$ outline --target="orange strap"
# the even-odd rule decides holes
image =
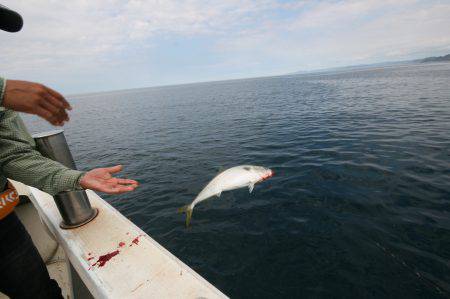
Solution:
[[[14,208],[19,202],[19,197],[15,189],[14,188],[10,188],[0,194],[0,219],[2,219],[12,212]]]

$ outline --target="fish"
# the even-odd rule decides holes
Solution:
[[[255,184],[268,179],[274,175],[274,171],[270,169],[261,166],[245,165],[240,165],[227,169],[220,173],[210,181],[196,197],[191,204],[182,207],[178,209],[178,213],[186,213],[186,227],[189,227],[191,220],[194,207],[199,203],[211,197],[215,196],[220,197],[222,192],[241,188],[248,187],[250,193],[253,191]]]

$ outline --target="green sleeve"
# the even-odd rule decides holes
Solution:
[[[6,81],[4,78],[0,77],[0,105],[1,107],[3,103],[4,89],[5,91]]]
[[[70,169],[55,161],[43,157],[36,149],[36,145],[33,138],[29,135],[21,118],[16,112],[0,107],[0,118],[0,160],[1,174],[9,178],[40,189],[52,195],[62,191],[80,189],[79,182],[84,172],[82,172]]]

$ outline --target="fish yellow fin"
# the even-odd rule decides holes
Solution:
[[[178,212],[181,213],[186,213],[186,227],[189,227],[190,225],[193,210],[189,204],[178,209]]]

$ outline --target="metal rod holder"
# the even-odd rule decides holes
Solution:
[[[55,202],[63,220],[60,225],[61,228],[66,229],[79,227],[89,222],[97,216],[99,210],[92,208],[88,196],[84,190],[76,190],[74,191],[64,191],[59,193],[54,196]],[[60,163],[69,168],[76,170],[76,166],[65,138],[63,130],[56,130],[54,131],[46,132],[33,135],[38,151],[44,156]]]

